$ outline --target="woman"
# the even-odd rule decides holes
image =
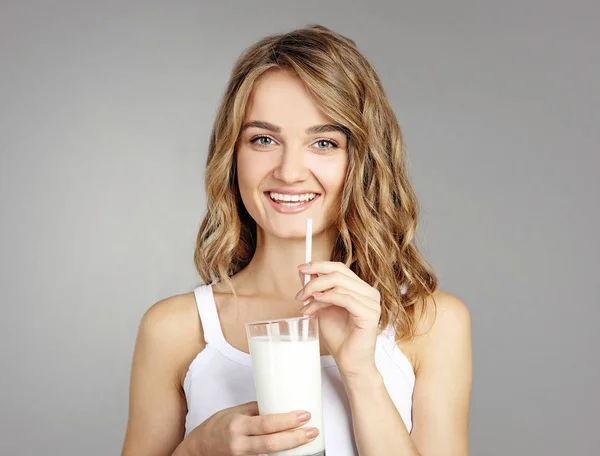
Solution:
[[[253,455],[298,447],[313,439],[316,433],[304,411],[258,417],[244,324],[252,321],[318,314],[321,329],[324,415],[328,456],[437,455],[468,455],[467,429],[471,378],[470,324],[468,310],[458,298],[437,289],[437,279],[414,245],[417,217],[416,200],[407,175],[400,129],[374,70],[356,48],[353,41],[317,24],[285,34],[267,37],[248,49],[236,63],[213,129],[206,171],[208,212],[200,228],[194,261],[206,285],[156,303],[142,318],[134,355],[130,391],[130,416],[122,455]],[[305,218],[313,218],[313,263],[303,264]],[[312,279],[304,288],[302,278],[308,273]]]

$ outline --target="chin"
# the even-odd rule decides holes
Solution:
[[[306,229],[305,225],[297,227],[290,226],[290,224],[285,224],[288,226],[283,226],[284,224],[279,225],[281,226],[271,226],[269,230],[264,230],[265,235],[273,236],[277,238],[282,239],[296,240],[300,239],[304,240],[306,236]]]

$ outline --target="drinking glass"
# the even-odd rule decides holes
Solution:
[[[285,413],[296,410],[304,410],[311,413],[311,420],[302,427],[314,427],[319,429],[319,435],[312,441],[297,448],[272,453],[271,456],[325,456],[325,445],[322,409],[321,369],[318,318],[313,315],[301,317],[248,323],[246,327],[258,405],[260,415],[279,413]]]

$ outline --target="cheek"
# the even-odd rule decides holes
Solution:
[[[251,171],[248,166],[249,162],[246,155],[241,152],[238,152],[237,160],[236,164],[237,168],[237,176],[239,188],[242,195],[246,193],[248,188],[251,184],[252,179],[251,176]]]
[[[271,164],[266,154],[257,154],[242,148],[238,151],[237,160],[237,169],[238,183],[242,196],[246,196],[250,195],[259,187],[261,182],[268,176],[271,170]]]
[[[252,157],[245,150],[239,150],[237,158],[237,166],[238,182],[241,190],[248,190],[249,187],[256,183],[257,176],[258,176],[260,167],[258,165],[257,161],[252,159]]]
[[[341,193],[343,188],[346,177],[347,165],[347,161],[342,161],[344,162],[330,163],[326,166],[321,166],[316,176],[324,187],[327,193],[331,195],[337,195]]]

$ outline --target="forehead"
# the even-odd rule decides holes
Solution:
[[[283,130],[298,128],[303,130],[307,127],[315,124],[326,123],[330,121],[319,109],[313,101],[309,92],[301,78],[291,70],[275,69],[267,72],[255,83],[246,110],[245,121],[254,121],[259,120],[273,123],[281,126]]]

